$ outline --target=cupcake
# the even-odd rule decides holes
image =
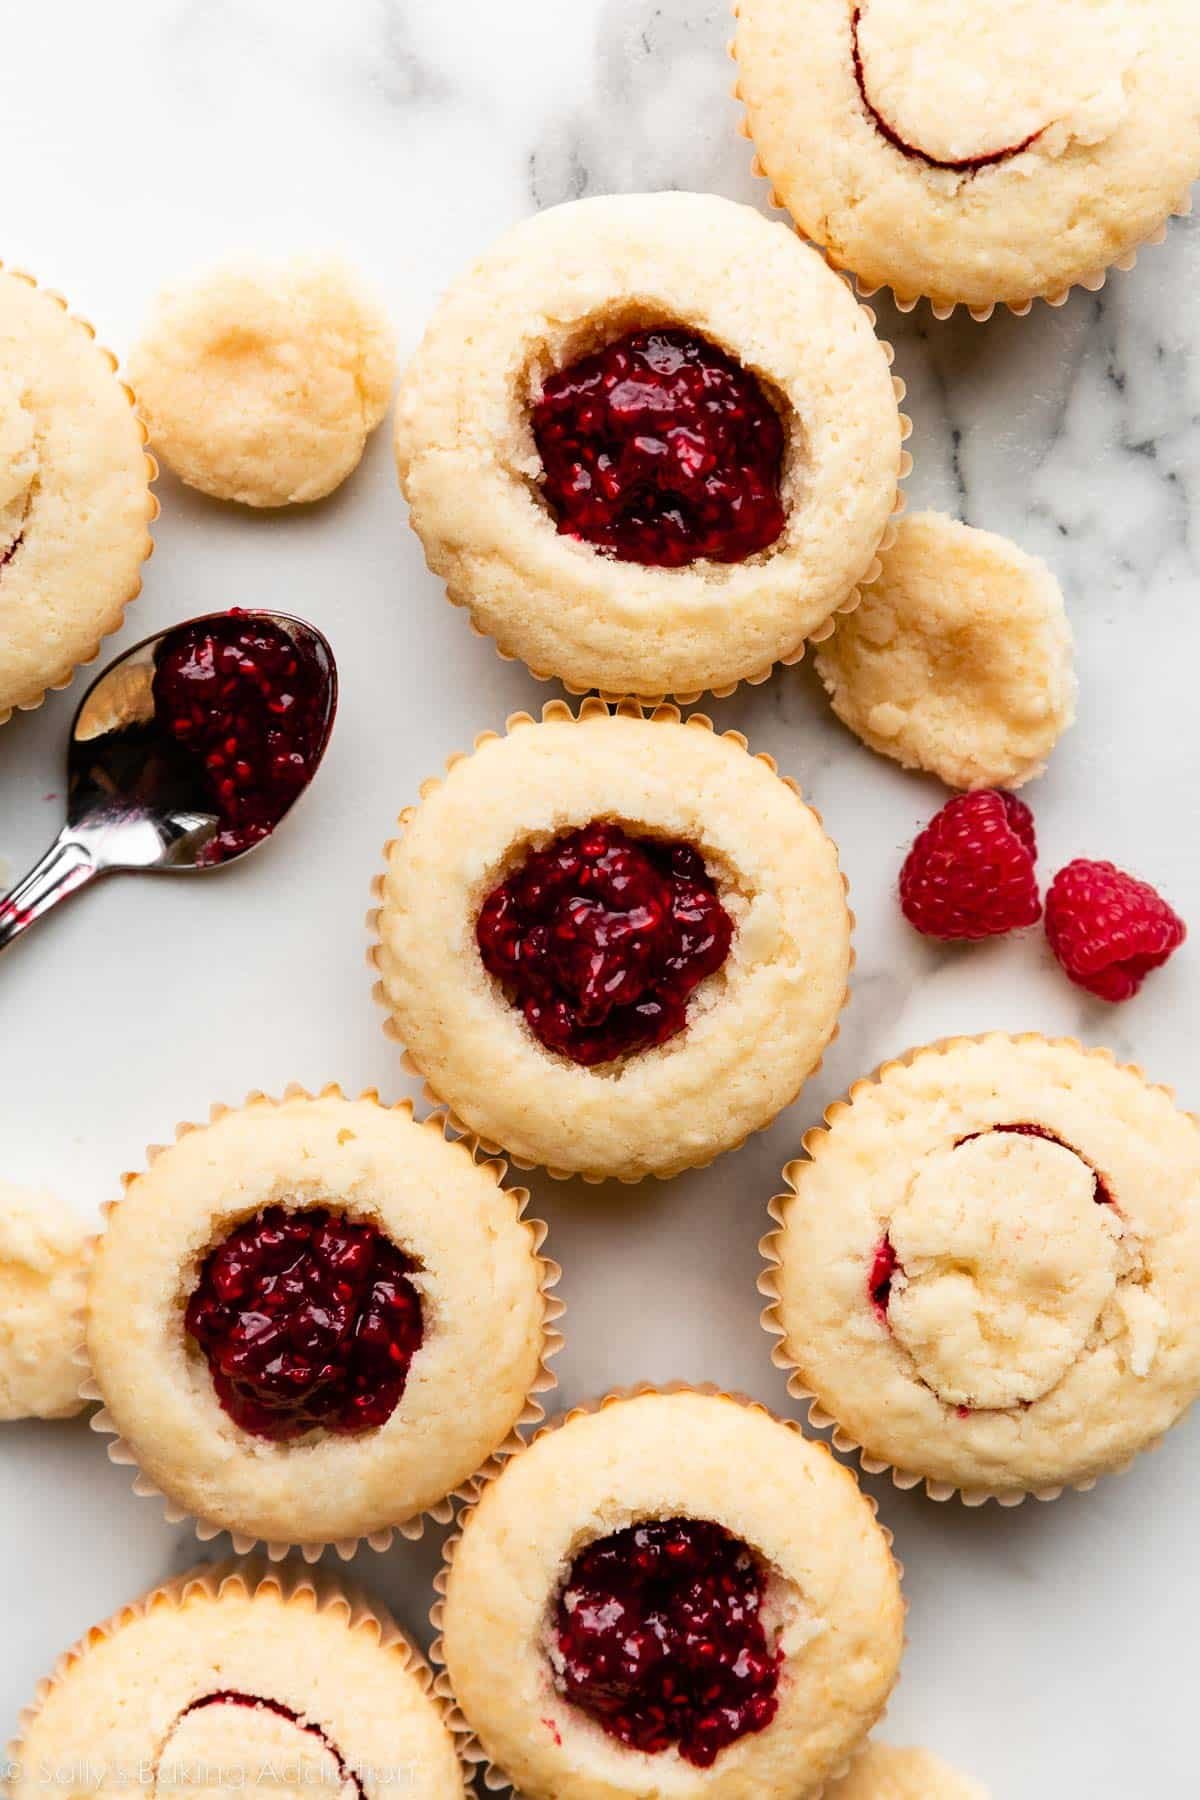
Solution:
[[[81,1410],[77,1320],[84,1293],[91,1235],[82,1221],[55,1195],[0,1182],[0,1422],[29,1418],[55,1419],[69,1417]]]
[[[661,1793],[682,1800],[797,1800],[840,1771],[884,1708],[897,1674],[903,1639],[903,1605],[889,1542],[852,1478],[825,1450],[756,1406],[713,1393],[647,1391],[571,1415],[504,1468],[465,1515],[442,1579],[441,1639],[434,1649],[484,1758],[528,1800],[607,1800]]]
[[[126,606],[140,592],[141,566],[153,548],[147,527],[158,511],[149,487],[155,471],[129,391],[115,376],[115,360],[95,343],[92,328],[66,311],[66,303],[28,278],[0,267],[0,724],[16,710],[36,709],[48,690],[66,687],[77,667],[95,658],[103,638],[120,626]]]
[[[126,1795],[193,1790],[213,1796],[264,1789],[296,1799],[318,1792],[358,1800],[393,1787],[429,1800],[460,1800],[468,1794],[451,1710],[432,1691],[431,1671],[386,1613],[324,1575],[269,1574],[253,1565],[204,1566],[153,1591],[86,1635],[63,1656],[21,1719],[21,1735],[10,1748],[9,1800],[35,1800],[55,1778],[70,1791]]]
[[[407,1106],[387,1110],[373,1094],[351,1101],[333,1087],[315,1098],[295,1089],[278,1102],[256,1095],[240,1110],[216,1109],[209,1127],[185,1127],[172,1147],[152,1152],[148,1170],[130,1178],[99,1245],[88,1298],[87,1338],[97,1397],[105,1403],[95,1427],[120,1435],[109,1455],[140,1468],[139,1491],[163,1494],[176,1516],[194,1515],[203,1538],[228,1529],[237,1548],[265,1539],[273,1556],[298,1543],[311,1555],[331,1541],[348,1555],[361,1537],[384,1549],[395,1527],[415,1536],[424,1512],[450,1517],[444,1502],[493,1456],[513,1449],[517,1425],[542,1417],[529,1396],[547,1386],[548,1323],[560,1309],[546,1295],[559,1271],[536,1254],[545,1228],[522,1219],[528,1194],[501,1187],[502,1165],[478,1163],[465,1146],[445,1140],[439,1119],[416,1125]]]
[[[1077,686],[1073,668],[1073,642],[1061,588],[1048,567],[1003,537],[968,527],[938,513],[921,513],[901,519],[877,580],[865,591],[862,602],[819,647],[815,664],[839,718],[871,748],[909,768],[930,772],[955,788],[1017,787],[1043,772],[1051,750],[1074,719]]]
[[[385,416],[395,375],[396,353],[393,329],[381,303],[354,271],[332,257],[298,257],[284,262],[242,255],[160,293],[131,360],[131,372],[156,450],[183,482],[207,494],[259,509],[314,502],[337,488],[359,464],[368,437]]]
[[[738,89],[762,169],[803,232],[821,246],[835,265],[853,271],[866,291],[888,286],[903,308],[926,296],[940,313],[962,303],[983,317],[999,302],[1023,312],[1039,297],[1058,304],[1073,286],[1099,287],[1108,267],[1130,267],[1140,245],[1155,240],[1172,212],[1187,210],[1189,189],[1200,172],[1200,58],[1190,0],[1054,0],[884,0],[738,0]]]
[[[925,1750],[872,1743],[855,1760],[849,1772],[825,1790],[824,1800],[989,1800],[986,1790],[977,1783],[954,1770],[938,1757]]]
[[[686,698],[765,678],[775,663],[799,660],[805,640],[856,599],[897,506],[897,474],[908,471],[889,350],[874,337],[872,319],[813,251],[751,209],[711,195],[672,193],[600,197],[558,206],[511,229],[447,294],[402,382],[395,421],[400,478],[431,568],[502,652],[580,692]]]
[[[541,724],[517,714],[504,738],[486,733],[401,820],[404,835],[387,847],[374,953],[389,1030],[462,1128],[551,1173],[632,1181],[706,1163],[773,1119],[819,1063],[846,996],[851,922],[834,847],[796,789],[734,734],[716,735],[709,721],[664,708],[648,718],[630,704],[615,712],[593,699],[575,717],[561,701],[546,707]]]
[[[772,1301],[763,1322],[781,1337],[775,1360],[793,1371],[792,1392],[813,1397],[813,1424],[836,1423],[839,1448],[862,1448],[865,1469],[892,1467],[900,1487],[925,1482],[932,1497],[1015,1503],[1030,1492],[1047,1499],[1126,1466],[1177,1422],[1200,1390],[1200,1324],[1193,1298],[1200,1267],[1200,1130],[1167,1093],[1107,1054],[1064,1041],[995,1035],[926,1047],[857,1084],[804,1141],[805,1157],[784,1171],[791,1190],[772,1207],[780,1229],[763,1243],[772,1265],[761,1286]]]

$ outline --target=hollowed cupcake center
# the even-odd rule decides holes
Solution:
[[[324,1730],[279,1701],[225,1689],[195,1701],[181,1713],[163,1744],[155,1770],[155,1791],[162,1796],[187,1796],[189,1800],[227,1800],[231,1793],[252,1792],[266,1785],[277,1800],[310,1800],[319,1793],[331,1800],[362,1800],[362,1786]]]
[[[738,562],[768,548],[783,533],[785,518],[780,489],[785,437],[779,416],[755,376],[718,347],[686,329],[634,331],[548,378],[532,413],[533,432],[544,469],[543,493],[563,532],[620,560],[672,568],[703,560]]]
[[[153,687],[156,712],[183,751],[196,760],[221,827],[197,858],[204,863],[220,863],[267,836],[306,786],[322,750],[327,729],[328,693],[325,672],[310,649],[295,642],[281,627],[234,612],[223,617],[184,626],[166,635],[157,651]]]
[[[476,921],[476,938],[484,966],[502,985],[541,1043],[581,1065],[601,1064],[670,1040],[685,1028],[689,997],[703,980],[721,968],[729,952],[734,928],[700,853],[692,844],[632,836],[614,822],[596,821],[533,852],[486,899]]]
[[[293,1211],[273,1204],[234,1230],[208,1254],[185,1312],[185,1328],[205,1355],[219,1403],[236,1424],[253,1435],[277,1441],[293,1439],[319,1428],[342,1435],[384,1425],[399,1403],[423,1335],[421,1300],[409,1277],[416,1265],[371,1223],[353,1222],[326,1208]]]
[[[1076,1362],[1131,1263],[1123,1221],[1098,1175],[1084,1159],[1039,1126],[1014,1126],[972,1136],[925,1159],[895,1211],[871,1272],[872,1299],[925,1383],[947,1404],[970,1410],[1008,1408],[1038,1400],[1052,1389]]]
[[[710,1767],[722,1750],[745,1735],[763,1730],[775,1718],[782,1653],[771,1643],[763,1618],[766,1572],[747,1546],[715,1523],[679,1518],[633,1526],[590,1544],[577,1555],[555,1607],[553,1657],[559,1691],[618,1741],[644,1753],[661,1753],[674,1746],[685,1761],[700,1767]]]
[[[1056,134],[1044,147],[1057,155],[1071,142],[1095,143],[1111,135],[1126,110],[1123,76],[1140,48],[1141,29],[1126,0],[1057,0],[1052,10],[1039,0],[944,0],[860,0],[852,26],[855,69],[863,99],[883,135],[904,153],[945,169],[967,173],[1017,155],[1046,133]]]

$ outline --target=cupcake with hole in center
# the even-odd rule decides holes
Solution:
[[[138,1492],[164,1496],[174,1517],[193,1516],[203,1538],[227,1529],[239,1550],[265,1540],[274,1556],[297,1544],[311,1557],[331,1542],[348,1556],[361,1538],[384,1549],[395,1531],[417,1536],[425,1514],[449,1518],[448,1500],[492,1457],[517,1447],[517,1427],[543,1416],[533,1395],[552,1385],[543,1361],[559,1343],[550,1323],[561,1310],[549,1294],[559,1270],[538,1254],[545,1227],[523,1217],[529,1194],[502,1185],[503,1165],[476,1159],[467,1145],[446,1139],[441,1118],[415,1123],[409,1106],[385,1108],[372,1093],[353,1101],[333,1087],[316,1096],[292,1089],[280,1102],[254,1095],[240,1110],[217,1109],[208,1127],[187,1128],[126,1185],[97,1250],[87,1304],[87,1343],[101,1412],[94,1427],[117,1435],[109,1455],[139,1468]]]
[[[489,1763],[489,1786],[505,1778],[529,1800],[639,1800],[653,1793],[681,1800],[797,1800],[841,1772],[883,1710],[896,1677],[903,1640],[903,1606],[889,1539],[853,1478],[828,1452],[758,1406],[713,1392],[678,1389],[613,1396],[550,1427],[483,1489],[449,1548],[435,1655]]]
[[[401,816],[403,834],[386,847],[373,953],[388,1030],[464,1130],[554,1174],[634,1182],[704,1164],[771,1122],[818,1066],[847,996],[851,922],[835,847],[797,789],[736,733],[716,734],[709,719],[663,707],[648,716],[630,702],[615,712],[593,698],[575,716],[563,702],[549,703],[540,723],[523,714],[510,719],[507,735],[483,734],[471,755],[451,758],[444,780],[424,784],[421,804]]]
[[[402,381],[396,411],[396,454],[402,484],[431,568],[502,652],[580,692],[687,699],[764,679],[777,662],[794,662],[835,613],[854,604],[898,507],[897,481],[909,466],[888,348],[875,337],[872,319],[816,253],[752,209],[712,195],[668,193],[591,198],[550,209],[508,231],[448,292]]]

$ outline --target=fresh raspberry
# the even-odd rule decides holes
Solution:
[[[1035,869],[1037,850],[1033,816],[1027,806],[1008,791],[984,790],[957,796],[946,804],[917,838],[900,873],[900,900],[906,919],[923,934],[946,940],[979,939],[1035,924],[1041,912]]]
[[[1163,965],[1185,940],[1188,927],[1153,887],[1119,870],[1110,862],[1079,859],[1066,866],[1055,878],[1047,895],[1045,928],[1052,950],[1072,981],[1103,1000],[1120,1003],[1136,995],[1149,972]]]

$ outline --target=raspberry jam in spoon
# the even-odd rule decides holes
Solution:
[[[166,634],[156,648],[153,684],[156,717],[186,756],[192,758],[219,820],[219,830],[197,854],[200,865],[226,861],[267,837],[308,783],[323,750],[326,733],[325,671],[313,648],[267,617],[235,613],[191,623]]]
[[[110,664],[86,692],[73,723],[68,754],[68,822],[39,864],[0,903],[0,951],[63,898],[100,876],[118,872],[174,872],[213,868],[245,855],[271,836],[316,774],[332,731],[337,705],[337,671],[330,645],[318,629],[284,613],[231,611],[186,622],[144,641]]]

